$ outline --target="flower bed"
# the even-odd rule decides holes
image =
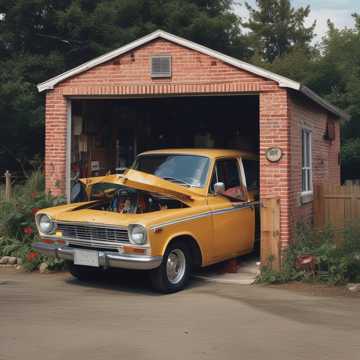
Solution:
[[[293,244],[289,246],[283,259],[281,271],[273,271],[271,264],[271,258],[266,266],[263,266],[259,275],[257,281],[261,283],[284,283],[292,281],[308,281],[325,282],[331,284],[343,284],[351,282],[360,283],[360,225],[357,223],[349,223],[342,232],[336,231],[329,226],[325,229],[320,231],[305,225],[299,225],[297,231],[297,235]]]
[[[49,269],[57,269],[63,267],[63,262],[55,259],[49,259],[39,254],[33,250],[31,246],[33,242],[39,241],[34,216],[37,211],[42,208],[50,207],[63,202],[64,199],[54,197],[44,192],[44,178],[40,171],[36,171],[29,177],[23,185],[18,185],[14,187],[12,198],[8,201],[0,198],[0,256],[11,256],[21,259],[23,268],[31,271],[37,269],[41,263],[45,262],[49,264]]]

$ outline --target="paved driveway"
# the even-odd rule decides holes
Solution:
[[[16,273],[12,270],[0,270],[0,359],[47,359],[123,359],[143,359],[166,360],[181,359],[274,359],[278,360],[315,359],[358,360],[360,356],[360,299],[337,297],[332,298],[314,297],[277,289],[240,285],[227,285],[199,282],[194,282],[189,290],[166,296],[152,293],[140,276],[121,274],[126,280],[111,280],[105,284],[99,283],[85,284],[77,281],[67,274],[44,275]]]

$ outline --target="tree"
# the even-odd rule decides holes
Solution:
[[[251,30],[250,35],[254,46],[254,50],[263,61],[271,63],[276,59],[285,55],[295,48],[300,48],[308,51],[312,50],[310,44],[314,36],[315,21],[310,27],[305,27],[305,21],[310,13],[310,6],[305,7],[301,7],[297,9],[291,6],[290,0],[256,0],[257,7],[253,8],[249,3],[245,3],[249,13],[249,20],[242,25]]]
[[[276,60],[267,66],[273,71],[300,81],[314,90],[328,101],[349,113],[350,119],[342,124],[341,130],[342,150],[342,179],[360,179],[360,82],[360,16],[354,13],[354,27],[339,30],[332,22],[328,20],[328,31],[321,41],[319,53],[313,52],[313,56],[307,56],[305,51],[298,49],[292,50],[283,57],[275,59]]]
[[[232,0],[100,0],[96,1],[84,0],[1,0],[0,5],[0,138],[0,168],[14,164],[14,158],[24,162],[43,149],[44,96],[37,93],[36,84],[101,54],[121,46],[153,31],[160,28],[235,56],[243,58],[247,56],[246,38],[241,34],[239,19],[232,11]]]
[[[356,138],[344,139],[342,147],[342,175],[344,179],[360,179],[360,137],[354,137]]]
[[[330,101],[341,108],[347,110],[351,117],[349,121],[345,122],[342,127],[342,155],[343,163],[342,170],[345,178],[355,178],[360,179],[360,145],[359,141],[360,137],[360,32],[360,15],[354,14],[354,27],[340,30],[336,28],[334,24],[329,21],[327,34],[323,41],[322,48],[322,56],[313,75],[311,83],[314,89],[318,91]]]
[[[339,30],[332,22],[328,20],[328,30],[321,42],[319,52],[313,51],[313,56],[308,56],[307,51],[301,48],[294,48],[282,57],[278,57],[270,64],[263,65],[275,72],[300,81],[314,90],[320,95],[336,106],[347,111],[351,119],[342,123],[341,131],[342,143],[342,179],[360,179],[360,82],[360,16],[354,13],[354,27]]]

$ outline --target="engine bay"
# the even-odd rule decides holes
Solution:
[[[130,188],[123,186],[114,186],[113,184],[112,189],[107,188],[101,189],[92,189],[90,200],[100,200],[92,209],[121,213],[138,214],[171,209],[184,208],[188,206],[177,200],[157,194]]]

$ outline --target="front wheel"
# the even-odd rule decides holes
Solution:
[[[191,258],[189,249],[183,242],[175,242],[169,245],[164,255],[163,260],[160,266],[150,272],[150,277],[153,287],[157,290],[164,293],[172,293],[183,289],[187,284],[189,280],[191,268]]]

